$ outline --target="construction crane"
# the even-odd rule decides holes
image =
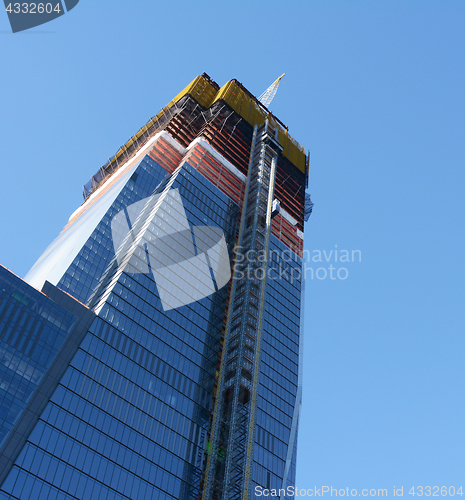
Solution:
[[[259,102],[268,108],[276,94],[279,85],[281,80],[285,75],[286,74],[283,74],[273,82],[258,98]]]

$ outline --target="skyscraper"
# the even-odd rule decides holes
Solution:
[[[312,209],[305,191],[308,175],[308,153],[289,135],[287,128],[235,79],[220,87],[203,73],[137,133],[84,185],[84,203],[72,214],[66,227],[30,270],[24,281],[0,267],[0,426],[0,498],[206,499],[249,499],[264,489],[283,489],[294,485],[297,435],[300,406],[300,368],[302,301],[302,254],[304,221]]]

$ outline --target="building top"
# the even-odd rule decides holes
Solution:
[[[232,79],[220,88],[207,74],[203,73],[197,77],[165,107],[151,119],[133,136],[124,144],[92,178],[84,187],[84,200],[88,197],[102,181],[130,155],[139,150],[142,145],[146,143],[147,139],[160,129],[161,124],[175,115],[178,102],[190,95],[203,109],[208,109],[218,101],[223,101],[244,120],[252,126],[263,124],[267,118],[274,129],[278,129],[278,140],[283,149],[282,154],[287,159],[303,174],[308,178],[308,162],[309,158],[307,150],[291,137],[286,126],[276,117],[251,93],[236,79]]]
[[[222,99],[235,111],[250,124],[253,126],[262,124],[268,118],[274,128],[278,128],[278,138],[279,142],[283,148],[283,155],[289,159],[301,172],[306,173],[307,159],[307,151],[294,139],[289,135],[287,127],[276,117],[254,96],[239,82],[235,79],[230,80],[221,88],[205,74],[196,77],[179,95],[175,97],[174,102],[179,101],[184,95],[189,94],[197,100],[203,107],[208,108],[217,101]]]

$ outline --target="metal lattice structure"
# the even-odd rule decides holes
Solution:
[[[258,98],[258,99],[264,106],[268,108],[277,92],[280,82],[285,75],[284,73],[270,85]]]
[[[267,259],[271,229],[271,219],[278,154],[282,149],[277,140],[276,131],[271,128],[267,119],[263,125],[254,128],[244,204],[239,236],[240,259],[236,258],[227,324],[225,344],[220,367],[220,377],[212,428],[210,451],[208,459],[203,500],[244,500],[250,497],[250,479],[252,466],[258,382],[267,270],[268,263]]]

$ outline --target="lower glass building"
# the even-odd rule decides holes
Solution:
[[[300,409],[300,377],[303,225],[311,207],[305,197],[309,155],[289,135],[286,128],[235,79],[220,89],[205,73],[194,81],[119,150],[84,187],[84,202],[23,280],[0,267],[0,499],[252,499],[265,489],[281,491],[280,498],[286,498],[286,488],[294,485],[298,420]]]

